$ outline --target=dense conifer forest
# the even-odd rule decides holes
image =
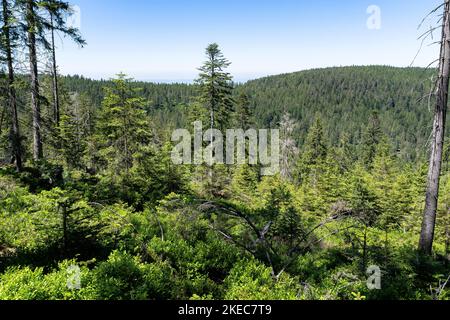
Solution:
[[[431,89],[433,72],[427,69],[415,68],[397,68],[385,66],[358,67],[347,67],[311,70],[259,79],[236,85],[235,96],[244,93],[249,97],[249,106],[252,110],[254,121],[261,128],[278,127],[282,115],[287,112],[299,123],[294,132],[297,144],[301,147],[305,142],[309,128],[317,116],[323,121],[327,142],[335,146],[343,139],[347,139],[350,144],[360,147],[363,142],[363,133],[371,114],[377,113],[382,131],[392,142],[392,150],[399,153],[399,157],[411,162],[427,160],[427,143],[430,133],[430,125],[432,114],[429,109],[429,101],[425,98]],[[183,127],[190,125],[185,111],[196,96],[198,91],[195,85],[179,84],[161,84],[134,82],[133,85],[142,89],[142,95],[148,102],[146,110],[165,125]],[[95,81],[78,76],[63,78],[67,91],[87,95],[94,106],[100,106],[104,95],[103,89],[110,81]]]
[[[198,78],[191,84],[166,84],[137,81],[119,71],[114,79],[94,80],[81,76],[59,76],[54,44],[49,35],[57,31],[81,46],[87,45],[79,32],[63,23],[70,6],[64,1],[2,0],[0,81],[0,300],[376,300],[449,300],[450,248],[450,137],[447,130],[442,155],[437,213],[431,253],[423,249],[424,219],[430,146],[437,135],[432,122],[443,100],[433,93],[438,72],[434,69],[379,66],[353,66],[309,70],[235,83],[228,69],[230,63],[218,44],[208,44]],[[274,175],[262,175],[261,164],[174,164],[174,129],[184,128],[192,133],[195,120],[224,132],[228,128],[257,128],[280,129],[280,170]],[[27,67],[20,69],[16,63],[25,59]]]

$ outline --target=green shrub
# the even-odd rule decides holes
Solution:
[[[230,274],[225,281],[225,285],[227,288],[225,299],[236,300],[295,300],[299,298],[301,291],[301,287],[299,281],[285,273],[280,276],[278,280],[274,280],[272,276],[271,269],[254,260],[242,260],[235,265]]]
[[[60,264],[58,268],[52,272],[45,274],[42,268],[31,269],[30,267],[20,268],[14,267],[9,269],[2,275],[0,275],[0,300],[70,300],[95,299],[92,288],[87,281],[89,270],[85,267],[80,267],[80,277],[81,289],[70,289],[68,283],[70,275],[68,271],[69,267],[75,265],[75,261],[65,261]]]
[[[167,264],[163,263],[144,264],[140,262],[138,257],[134,257],[126,252],[114,251],[110,256],[108,260],[99,264],[89,275],[89,280],[95,289],[95,295],[97,299],[106,300],[133,300],[156,299],[168,299],[173,298],[172,290],[175,288],[172,281],[172,270]]]

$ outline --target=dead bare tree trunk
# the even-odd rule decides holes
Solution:
[[[448,103],[448,96],[450,68],[450,0],[445,0],[440,58],[439,73],[437,88],[437,99],[433,127],[433,137],[429,167],[428,180],[426,195],[426,200],[419,246],[419,251],[424,254],[431,255],[433,244],[438,203],[439,187],[442,163],[445,133],[446,114]]]
[[[20,131],[18,117],[16,91],[14,87],[15,77],[14,73],[11,43],[10,12],[8,6],[7,0],[2,0],[3,17],[4,23],[3,27],[4,39],[4,44],[3,44],[6,55],[8,70],[8,78],[7,82],[8,92],[8,101],[11,117],[11,136],[12,158],[12,163],[14,163],[17,171],[20,172],[22,169],[22,153]]]
[[[33,118],[33,159],[36,161],[43,159],[43,151],[41,135],[41,112],[40,107],[39,86],[38,71],[37,56],[35,28],[36,28],[36,20],[33,0],[27,0],[27,13],[28,35],[28,42],[29,56],[31,79],[31,99]]]

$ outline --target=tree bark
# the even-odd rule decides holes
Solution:
[[[421,234],[419,244],[419,251],[426,255],[431,255],[434,239],[436,218],[438,205],[439,185],[441,172],[445,133],[446,114],[448,103],[448,94],[450,70],[450,0],[445,0],[440,58],[439,75],[437,91],[437,99],[433,127],[433,137],[429,167],[425,206]]]
[[[368,243],[367,234],[368,228],[366,225],[364,231],[363,249],[363,263],[362,272],[365,272],[367,268],[367,241]]]
[[[65,206],[62,207],[63,213],[62,211],[63,225],[63,246],[64,254],[67,254],[68,243],[67,220],[67,210]]]
[[[215,111],[217,107],[216,105],[216,101],[215,82],[214,84],[215,78],[215,69],[214,62],[215,56],[214,54],[210,54],[211,70],[211,75],[210,102],[210,131],[211,129],[210,136],[210,142],[211,146],[212,146],[214,138],[213,129],[214,131],[215,117]],[[213,166],[210,166],[208,170],[208,174],[210,181],[212,187],[214,184],[214,177]],[[214,147],[211,152],[211,161],[215,155],[214,152]]]
[[[447,203],[446,218],[445,237],[446,238],[445,247],[445,255],[446,259],[445,262],[447,266],[450,261],[450,202],[448,205]]]
[[[3,17],[4,23],[3,29],[4,37],[4,48],[6,55],[8,70],[8,78],[7,82],[8,90],[8,99],[11,117],[11,137],[12,157],[12,161],[19,173],[22,169],[22,153],[20,133],[20,129],[18,120],[17,103],[16,91],[14,87],[15,77],[13,65],[11,42],[10,16],[8,6],[7,0],[2,0]]]
[[[3,130],[3,124],[5,117],[6,111],[9,106],[7,100],[5,104],[3,107],[2,112],[0,118],[0,136]]]
[[[56,57],[55,38],[54,31],[54,27],[53,22],[54,24],[53,14],[51,14],[51,38],[52,52],[53,86],[54,119],[56,127],[59,127],[60,121],[60,105],[59,96],[58,79],[57,70]]]
[[[31,78],[31,98],[33,122],[33,158],[36,162],[43,158],[43,151],[41,135],[41,113],[40,108],[39,85],[38,73],[37,56],[35,29],[36,26],[34,6],[34,0],[27,0],[27,13],[28,35],[28,40],[29,58]]]

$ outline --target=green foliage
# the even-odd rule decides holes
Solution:
[[[327,154],[327,147],[324,140],[324,134],[322,124],[320,118],[317,118],[314,124],[310,129],[305,143],[304,150],[302,157],[302,165],[311,166],[315,165],[326,158]]]
[[[69,274],[67,270],[71,266],[76,265],[74,261],[65,261],[60,263],[57,269],[50,273],[45,273],[43,268],[30,269],[30,267],[20,268],[14,267],[7,270],[4,274],[0,275],[0,300],[79,300],[83,299],[88,300],[95,299],[94,291],[91,285],[85,281],[89,273],[88,267],[80,267],[80,275],[82,287],[80,290],[70,289],[68,285]]]
[[[150,130],[150,124],[144,110],[146,101],[138,95],[138,89],[131,87],[129,83],[133,80],[128,78],[123,74],[119,74],[117,79],[113,80],[113,87],[106,87],[106,92],[98,122],[98,132],[96,136],[100,144],[99,153],[100,157],[107,163],[107,168],[113,172],[121,174],[129,172],[133,165],[133,155],[139,151],[141,147],[150,142],[151,135]]]
[[[426,144],[430,133],[428,128],[433,116],[428,112],[427,101],[420,99],[428,93],[433,84],[423,80],[431,78],[432,72],[417,68],[398,68],[382,66],[366,66],[364,67],[349,67],[318,69],[267,77],[248,82],[237,88],[237,92],[244,92],[252,99],[254,117],[259,127],[275,127],[281,118],[283,113],[288,112],[299,124],[296,131],[297,141],[300,147],[305,144],[308,131],[318,114],[322,121],[324,133],[332,146],[337,146],[341,137],[345,134],[352,145],[357,146],[363,144],[363,134],[366,130],[371,113],[377,112],[381,131],[393,141],[393,148],[399,151],[402,159],[413,161],[425,159]]]
[[[365,165],[369,168],[371,168],[374,160],[376,156],[378,146],[382,140],[383,134],[381,129],[379,117],[377,112],[374,112],[369,119],[368,125],[366,129],[363,133],[362,150],[362,160]]]
[[[75,94],[70,99],[70,109],[63,112],[58,130],[58,135],[56,144],[58,150],[62,156],[63,160],[68,168],[72,170],[77,169],[85,169],[85,167],[92,167],[91,159],[96,156],[89,155],[89,149],[95,128],[96,112],[93,108],[92,104],[86,96]]]
[[[241,93],[238,97],[236,102],[236,106],[235,127],[238,128],[242,129],[245,131],[251,128],[252,122],[253,124],[251,105],[250,107],[251,102],[249,98],[245,93]]]
[[[173,298],[174,283],[170,282],[172,273],[171,269],[166,263],[143,264],[136,258],[124,252],[114,251],[106,261],[101,263],[91,271],[85,267],[80,267],[80,288],[71,288],[67,285],[70,279],[69,267],[78,265],[73,261],[63,261],[58,268],[49,273],[44,273],[42,268],[33,269],[27,268],[9,268],[0,278],[0,299],[17,300],[78,300],[82,299],[93,300],[128,300],[169,299]]]
[[[158,264],[142,264],[138,258],[124,252],[114,251],[106,261],[102,263],[89,274],[88,281],[91,281],[92,285],[95,289],[95,298],[101,300],[136,300],[159,299],[168,299],[172,298],[173,283],[170,282],[172,272],[170,267],[166,264],[162,263]]]
[[[424,197],[426,166],[421,161],[428,132],[423,129],[429,119],[424,106],[415,99],[427,91],[421,81],[424,70],[381,67],[358,67],[309,71],[257,80],[235,87],[225,69],[229,64],[215,44],[207,48],[208,61],[203,65],[198,83],[194,85],[163,85],[135,82],[123,75],[111,81],[95,81],[76,77],[61,77],[62,120],[58,129],[45,121],[46,161],[27,163],[22,173],[16,173],[10,165],[0,168],[0,299],[102,299],[107,300],[152,299],[333,299],[356,300],[396,299],[448,299],[448,288],[441,288],[448,276],[450,187],[447,160],[445,156],[434,257],[419,261],[416,250]],[[174,166],[171,160],[171,131],[197,120],[209,123],[212,110],[214,127],[279,127],[282,134],[282,170],[277,176],[261,177],[258,165]],[[382,269],[382,290],[368,290],[366,268],[375,264]],[[67,288],[68,267],[80,264],[81,289],[75,290]],[[52,88],[50,77],[43,77],[43,95],[50,101]],[[52,116],[48,105],[44,104],[44,119]],[[18,87],[19,96],[24,96],[25,88]],[[7,146],[2,154],[8,158],[10,151]]]
[[[224,70],[231,64],[223,55],[217,43],[212,43],[206,49],[206,55],[207,59],[199,69],[200,73],[196,83],[198,84],[200,92],[199,97],[199,101],[210,114],[210,121],[212,128],[216,128],[224,132],[230,127],[234,105],[232,94],[233,87],[232,82],[232,76]]]
[[[237,166],[233,175],[231,188],[233,193],[233,195],[236,199],[245,203],[247,200],[251,199],[255,194],[258,184],[259,173],[258,172],[259,168],[257,166],[253,166],[246,164]]]
[[[225,281],[227,289],[225,299],[230,300],[295,300],[300,298],[300,285],[298,280],[289,276],[284,274],[277,280],[273,279],[270,269],[254,260],[243,260],[234,267]]]

